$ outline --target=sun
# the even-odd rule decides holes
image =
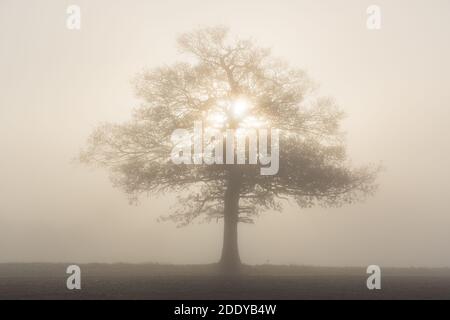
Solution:
[[[237,99],[231,103],[231,110],[234,116],[238,118],[240,118],[244,117],[250,108],[250,103],[247,99],[243,98],[239,98]]]
[[[205,112],[204,117],[208,125],[212,128],[226,128],[229,121],[234,121],[238,123],[238,127],[245,129],[256,129],[268,126],[268,122],[262,118],[253,114],[255,110],[255,106],[249,98],[242,96],[232,100],[218,100],[216,106]]]

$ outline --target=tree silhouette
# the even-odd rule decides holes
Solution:
[[[82,161],[107,167],[111,170],[113,183],[124,190],[133,199],[144,193],[178,192],[180,196],[178,208],[163,219],[170,219],[181,225],[186,225],[199,218],[206,221],[224,219],[224,229],[221,265],[228,271],[237,270],[240,264],[238,248],[238,222],[250,223],[264,210],[273,209],[280,210],[284,199],[293,199],[302,208],[318,205],[336,206],[357,201],[374,192],[377,168],[365,167],[352,169],[347,160],[343,135],[339,128],[343,114],[331,99],[317,95],[313,84],[302,70],[298,70],[271,56],[270,50],[258,47],[252,40],[231,39],[228,30],[222,26],[197,30],[179,37],[178,44],[182,52],[188,55],[187,61],[146,71],[138,76],[135,83],[137,94],[143,103],[135,110],[131,121],[123,124],[108,124],[98,127],[90,136],[87,147],[81,154]],[[191,129],[195,121],[201,121],[207,125],[236,130],[257,121],[280,131],[279,170],[275,175],[260,175],[259,165],[201,164],[176,164],[171,161],[172,144],[171,137],[176,128]],[[252,107],[242,111],[245,115],[235,113],[232,106],[239,99],[248,99]]]

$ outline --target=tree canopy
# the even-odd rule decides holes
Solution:
[[[304,71],[290,66],[282,60],[272,57],[269,49],[260,47],[252,40],[233,38],[224,26],[196,30],[178,37],[178,46],[185,57],[185,61],[145,71],[138,75],[135,82],[136,93],[142,103],[133,112],[132,120],[126,123],[101,125],[90,136],[87,146],[81,153],[81,160],[87,163],[100,165],[109,168],[114,185],[121,188],[134,199],[145,193],[175,192],[180,194],[180,206],[164,218],[185,226],[196,219],[214,220],[223,218],[226,212],[227,190],[230,186],[230,171],[239,171],[240,183],[235,196],[237,200],[237,218],[239,222],[252,222],[257,215],[268,209],[280,210],[284,199],[292,199],[301,207],[309,207],[317,205],[336,206],[361,200],[375,191],[377,168],[369,166],[355,168],[351,166],[347,157],[344,137],[339,126],[344,114],[332,99],[318,94],[313,83]],[[170,158],[172,148],[171,137],[173,131],[180,128],[191,129],[195,121],[201,121],[207,125],[228,128],[238,128],[251,125],[258,121],[280,131],[279,170],[275,176],[262,176],[257,165],[234,165],[234,170],[227,164],[201,165],[174,164]],[[252,107],[239,117],[230,110],[230,104],[243,97],[249,101]]]

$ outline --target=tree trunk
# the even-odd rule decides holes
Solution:
[[[220,262],[223,271],[227,273],[237,273],[239,270],[241,265],[238,246],[238,229],[239,207],[240,190],[242,181],[242,175],[238,168],[234,167],[230,169],[225,195],[224,208],[224,224],[223,245],[222,254]]]

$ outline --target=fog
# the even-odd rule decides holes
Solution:
[[[271,47],[274,54],[307,71],[320,86],[320,92],[334,97],[347,115],[344,123],[350,156],[354,164],[382,163],[385,168],[378,178],[379,189],[375,196],[362,203],[335,209],[300,209],[290,204],[281,212],[266,212],[252,225],[240,225],[239,241],[242,261],[249,264],[286,264],[344,266],[376,264],[382,266],[450,266],[449,162],[450,158],[450,89],[450,3],[446,1],[376,1],[382,11],[382,29],[374,31],[366,28],[366,9],[372,1],[302,1],[296,0],[230,1],[123,1],[49,1],[0,0],[0,262],[150,262],[183,264],[216,262],[219,258],[222,240],[222,223],[196,224],[181,229],[169,222],[159,223],[156,219],[170,210],[174,201],[174,196],[142,197],[138,205],[130,205],[126,195],[113,187],[105,170],[86,167],[74,161],[95,126],[104,122],[122,122],[130,119],[131,111],[139,102],[134,95],[131,80],[141,70],[171,63],[179,59],[175,41],[177,35],[200,26],[227,25],[235,35],[254,38],[261,45]],[[71,3],[81,7],[81,31],[71,31],[66,28],[66,8]]]

